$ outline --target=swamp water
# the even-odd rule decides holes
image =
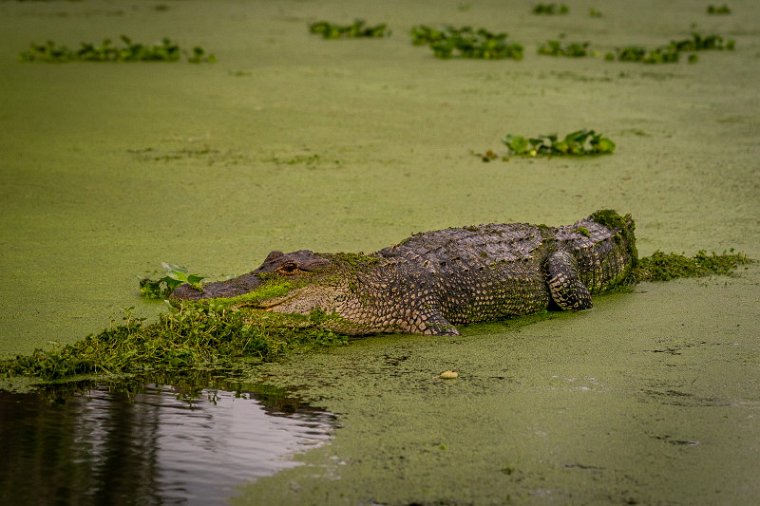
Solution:
[[[289,456],[325,443],[335,426],[335,417],[329,413],[310,408],[293,399],[248,392],[244,389],[185,389],[149,384],[127,390],[122,386],[95,384],[66,389],[51,387],[33,393],[0,393],[0,504],[18,505],[67,504],[219,504],[235,494],[237,485],[296,465]]]

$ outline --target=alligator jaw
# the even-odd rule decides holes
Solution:
[[[275,312],[281,312],[276,310],[278,308],[287,302],[292,300],[297,296],[294,294],[290,294],[284,296],[272,298],[267,300],[257,301],[254,306],[257,309],[262,309],[266,311]]]
[[[332,286],[326,286],[318,285],[308,285],[297,288],[284,295],[256,302],[256,307],[268,311],[283,313],[308,314],[312,311],[319,310],[328,313],[340,312],[337,299],[345,296],[345,292],[338,287]]]

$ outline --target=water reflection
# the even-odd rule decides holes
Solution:
[[[333,415],[301,405],[296,400],[242,390],[192,389],[147,385],[135,390],[96,384],[74,392],[63,392],[59,389],[22,394],[0,393],[0,504],[110,504],[217,504],[234,494],[234,487],[243,482],[295,465],[287,456],[325,442],[335,422]]]

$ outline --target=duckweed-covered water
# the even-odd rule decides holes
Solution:
[[[519,1],[318,2],[314,1],[120,2],[85,0],[78,2],[0,2],[0,354],[8,356],[79,339],[121,318],[125,307],[150,316],[163,308],[137,298],[137,280],[167,260],[213,278],[243,273],[260,264],[270,250],[374,251],[423,230],[490,222],[570,223],[602,207],[634,215],[640,253],[738,250],[760,259],[760,173],[757,169],[760,4],[750,0],[733,0],[730,15],[712,16],[692,0],[572,3],[566,16],[533,16],[530,3]],[[594,309],[531,324],[517,322],[470,327],[457,338],[373,337],[327,352],[302,355],[249,372],[252,380],[299,388],[301,395],[338,416],[341,426],[331,442],[297,458],[306,464],[257,480],[240,479],[231,501],[243,504],[751,504],[758,501],[760,466],[760,270],[752,264],[735,276],[641,284],[634,291],[597,298]],[[29,42],[51,40],[71,46],[123,35],[152,44],[167,36],[183,47],[201,46],[218,57],[215,64],[29,64],[16,61]],[[547,40],[586,41],[603,52],[625,45],[655,47],[689,37],[692,31],[736,39],[735,51],[701,51],[698,62],[656,65],[541,56],[535,49]],[[427,48],[412,46],[408,32],[416,24],[470,25],[504,32],[526,47],[523,61],[437,60]],[[484,163],[474,153],[500,149],[503,135],[564,134],[584,128],[602,132],[617,144],[614,155],[592,158],[513,159]],[[384,39],[326,41],[308,33],[308,24],[322,19],[348,24],[358,17],[389,24],[393,35]],[[71,467],[48,484],[78,483]],[[444,382],[439,373],[457,369],[460,378]],[[37,485],[24,475],[16,483],[29,490]],[[200,480],[212,465],[190,473]]]

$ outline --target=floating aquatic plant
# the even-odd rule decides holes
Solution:
[[[564,15],[569,13],[569,8],[566,4],[562,3],[558,4],[554,3],[539,3],[533,7],[532,14],[539,15]]]
[[[731,14],[731,10],[727,3],[719,6],[713,5],[708,5],[706,12],[712,15],[726,15]]]
[[[111,39],[105,38],[100,44],[83,42],[78,50],[73,50],[64,45],[49,41],[43,44],[32,43],[29,49],[19,54],[19,60],[26,62],[38,62],[61,63],[77,61],[94,62],[152,62],[156,61],[171,62],[179,61],[183,52],[190,63],[215,62],[215,56],[207,53],[203,48],[197,46],[192,49],[192,53],[180,50],[179,46],[168,38],[163,38],[160,44],[148,45],[133,42],[129,37],[123,34],[120,38],[122,45],[114,44]]]
[[[309,25],[309,29],[310,33],[320,35],[325,39],[356,38],[382,38],[390,35],[390,31],[385,23],[372,26],[367,25],[365,20],[361,19],[357,19],[351,25],[341,25],[325,21],[320,21]]]
[[[189,273],[186,268],[176,265],[163,262],[162,267],[166,270],[166,275],[158,279],[142,278],[139,283],[141,296],[148,299],[166,299],[178,287],[184,284],[188,284],[194,288],[200,289],[200,281],[206,278],[202,276]]]
[[[555,134],[541,135],[534,137],[529,137],[513,134],[508,134],[501,140],[508,149],[508,154],[500,155],[490,149],[482,153],[472,152],[484,162],[488,162],[499,159],[507,161],[511,155],[531,157],[542,156],[579,156],[609,154],[613,153],[616,147],[615,143],[604,135],[593,130],[584,129],[569,133],[562,138]]]
[[[215,62],[216,58],[213,54],[207,54],[205,50],[201,46],[197,46],[193,48],[191,53],[186,53],[188,63],[194,63]]]
[[[474,29],[469,26],[458,28],[451,26],[436,28],[425,25],[418,25],[411,28],[412,41],[414,45],[428,45],[432,50],[435,56],[442,59],[459,58],[488,59],[512,59],[521,60],[523,56],[523,48],[521,44],[507,41],[507,33],[494,33],[482,28]]]
[[[638,62],[651,64],[674,63],[679,61],[680,57],[679,51],[673,47],[669,46],[664,46],[652,49],[647,49],[641,46],[628,46],[620,48],[616,48],[614,53],[612,52],[607,53],[606,59],[610,61],[633,62]]]
[[[679,61],[681,53],[711,50],[735,50],[735,40],[727,39],[715,34],[705,35],[693,32],[691,38],[671,41],[669,44],[652,49],[647,49],[640,46],[627,46],[608,53],[605,58],[610,61],[639,62],[652,64],[665,63],[674,63]],[[688,60],[691,63],[697,62],[697,55],[690,54]]]
[[[735,41],[732,39],[725,39],[721,36],[715,34],[703,35],[693,31],[691,38],[675,41],[671,41],[670,46],[677,50],[686,52],[693,51],[716,50],[735,50]]]
[[[568,42],[563,45],[561,41],[557,40],[548,40],[538,47],[538,54],[553,56],[574,57],[582,57],[589,56],[590,52],[588,48],[590,44],[589,42]]]
[[[614,142],[602,134],[592,130],[585,129],[572,132],[560,139],[556,134],[543,135],[527,138],[521,135],[509,134],[504,137],[502,141],[513,155],[522,156],[558,156],[573,155],[577,156],[607,154],[613,153],[616,146]]]

